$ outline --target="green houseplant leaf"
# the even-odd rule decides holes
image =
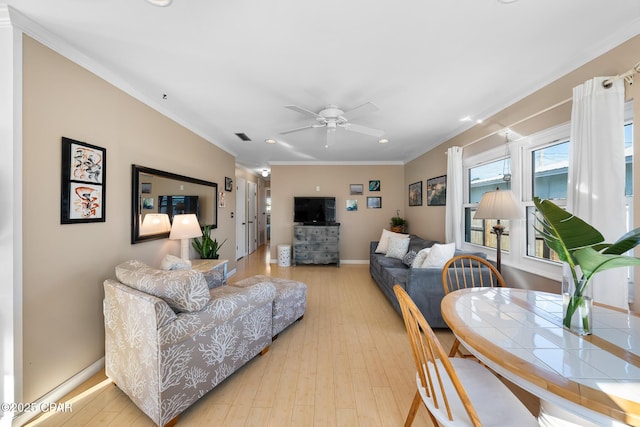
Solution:
[[[203,227],[202,234],[202,238],[194,238],[192,244],[193,247],[202,259],[214,259],[218,257],[218,251],[227,240],[226,238],[222,243],[218,243],[217,239],[212,239],[210,234],[211,230],[211,226],[207,225]]]
[[[593,276],[598,272],[610,269],[640,265],[640,258],[621,255],[640,244],[640,227],[625,234],[613,244],[604,243],[604,237],[598,230],[581,219],[559,207],[549,200],[542,200],[535,196],[534,203],[538,211],[537,218],[539,223],[534,227],[542,237],[547,245],[558,254],[559,259],[569,265],[574,283],[576,284],[574,294],[570,296],[563,322],[566,327],[571,326],[571,319],[577,309],[585,305],[584,292]],[[585,315],[583,322],[584,329],[589,329],[588,320]],[[581,273],[578,277],[578,266]]]

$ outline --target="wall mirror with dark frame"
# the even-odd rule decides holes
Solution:
[[[157,239],[168,238],[173,216],[179,214],[192,213],[196,214],[201,226],[209,225],[213,228],[217,228],[218,187],[217,183],[167,172],[138,165],[132,165],[132,211],[131,244]],[[159,218],[165,221],[156,221],[155,227],[146,226],[150,221],[145,222],[145,218],[149,220],[153,218]]]

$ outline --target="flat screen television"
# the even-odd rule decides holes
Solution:
[[[158,213],[164,213],[168,214],[171,222],[173,221],[173,216],[179,214],[194,214],[199,217],[199,200],[198,196],[168,195],[158,196]]]
[[[294,197],[294,222],[298,223],[302,223],[306,225],[321,225],[336,223],[336,201],[335,197]]]

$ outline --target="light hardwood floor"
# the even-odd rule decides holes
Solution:
[[[282,332],[266,354],[255,358],[180,415],[178,426],[218,425],[223,426],[402,426],[415,392],[415,370],[403,322],[370,277],[368,265],[314,266],[281,267],[270,263],[267,247],[261,247],[253,254],[239,261],[236,274],[229,279],[230,283],[255,274],[263,274],[300,280],[308,285],[307,309],[304,318]],[[152,422],[101,372],[63,400],[73,403],[71,413],[46,414],[26,425],[34,426],[152,426]],[[421,407],[413,426],[431,426],[425,407]],[[450,331],[436,331],[444,346],[448,349],[453,340]],[[536,400],[520,392],[521,397],[535,411]]]

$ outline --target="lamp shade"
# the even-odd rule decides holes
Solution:
[[[150,213],[145,215],[140,228],[140,235],[148,235],[164,233],[169,232],[171,228],[171,225],[167,214],[154,213]]]
[[[183,214],[179,215],[174,215],[173,222],[169,238],[175,240],[192,238],[201,236],[202,232],[197,218],[195,214]]]
[[[513,193],[508,190],[502,190],[496,189],[496,191],[485,192],[475,212],[474,219],[506,219],[519,219],[523,217],[520,207]]]

